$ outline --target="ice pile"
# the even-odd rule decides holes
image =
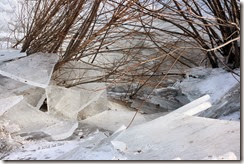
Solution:
[[[68,141],[46,142],[35,143],[30,145],[27,144],[25,148],[12,153],[3,159],[29,159],[46,160],[50,159],[55,160],[156,160],[206,160],[215,159],[236,160],[240,159],[240,126],[239,122],[202,118],[197,117],[193,115],[205,110],[211,106],[209,95],[206,95],[170,113],[169,114],[147,122],[141,123],[127,129],[123,128],[109,136],[104,131],[97,131],[90,133],[87,137],[77,140]],[[47,146],[41,147],[41,145],[49,145]]]
[[[113,141],[126,146],[118,146],[128,159],[139,160],[150,160],[154,159],[169,160],[174,159],[178,157],[183,160],[195,160],[204,158],[211,155],[220,155],[229,152],[233,152],[239,159],[240,149],[240,124],[237,122],[223,121],[192,116],[197,113],[205,110],[211,106],[208,94],[174,111],[167,115],[146,123],[127,129],[117,136]]]
[[[195,83],[191,81],[187,85],[187,79],[178,85],[192,102],[188,103],[179,97],[177,98],[187,105],[174,105],[174,100],[167,104],[171,99],[169,95],[179,96],[175,88],[157,89],[148,102],[153,105],[158,103],[162,106],[168,106],[167,110],[162,112],[144,114],[140,112],[134,117],[135,111],[121,103],[107,99],[106,85],[102,83],[77,84],[82,80],[86,80],[92,77],[96,78],[102,76],[102,70],[90,70],[88,65],[75,62],[76,68],[87,68],[85,69],[74,69],[75,73],[66,74],[64,70],[52,76],[53,69],[58,60],[58,56],[54,54],[37,53],[26,57],[16,53],[16,55],[8,56],[0,64],[0,159],[9,160],[111,160],[171,160],[224,159],[240,159],[240,122],[206,118],[194,116],[205,112],[209,109],[221,111],[219,104],[230,90],[239,85],[231,79],[229,73],[219,71],[207,73],[210,77],[205,77]],[[85,78],[68,82],[69,88],[58,86],[63,79],[80,77],[81,73]],[[216,83],[223,75],[228,85],[221,83],[225,90],[213,92],[218,87]],[[145,110],[150,111],[150,104]],[[165,98],[160,100],[158,94]],[[71,88],[75,81],[76,86]],[[192,85],[190,89],[186,86]],[[209,88],[205,86],[211,84]],[[128,127],[132,119],[132,124]]]
[[[104,89],[104,84],[87,84],[81,85],[71,88],[57,87],[51,80],[53,69],[59,58],[56,54],[38,53],[28,56],[24,53],[17,52],[17,50],[13,51],[0,50],[0,57],[0,112],[1,124],[8,122],[19,127],[19,129],[8,135],[13,136],[23,136],[26,138],[42,138],[39,136],[44,136],[52,140],[63,140],[70,137],[78,127],[78,120],[82,120],[107,109],[107,102],[106,93]],[[39,109],[45,108],[45,101],[47,104],[47,112],[43,112]],[[1,139],[0,143],[5,143],[5,141],[10,139],[6,137]],[[8,127],[4,127],[5,130]]]
[[[210,102],[211,102],[213,106],[207,110],[198,115],[202,117],[215,118],[220,118],[238,111],[240,111],[240,75],[240,70],[238,69],[233,72],[228,72],[221,68],[213,69],[207,68],[209,69],[199,67],[199,68],[190,69],[187,74],[188,78],[185,79],[181,82],[176,83],[174,86],[182,91],[188,98],[191,101],[203,95],[208,94],[211,96]]]
[[[26,58],[21,58],[17,60],[9,62],[1,63],[0,66],[0,74],[2,75],[21,82],[30,85],[38,87],[45,88],[48,86],[49,82],[50,81],[54,66],[58,60],[58,56],[55,54],[53,54],[37,53],[37,54],[25,57]]]

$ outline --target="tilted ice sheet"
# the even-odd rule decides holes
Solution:
[[[20,102],[22,99],[23,101],[23,96],[9,96],[11,97],[4,98],[0,98],[0,116],[2,115],[9,109]]]
[[[19,104],[13,107],[6,112],[2,115],[3,118],[12,121],[10,122],[19,125],[21,129],[21,132],[25,133],[26,132],[34,132],[39,131],[45,127],[47,127],[55,124],[56,123],[60,122],[61,121],[47,114],[36,109],[27,103],[23,101],[22,100]]]
[[[220,100],[225,95],[234,87],[239,84],[238,80],[240,80],[240,77],[230,72],[225,71],[221,68],[213,69],[209,69],[198,67],[199,68],[190,69],[188,73],[186,73],[194,77],[189,77],[181,82],[176,83],[175,86],[182,90],[183,93],[187,95],[190,101],[191,101],[205,94],[209,94],[211,97],[210,103],[214,103]]]
[[[19,95],[19,96],[13,93],[9,92],[7,88],[3,87],[0,83],[0,116],[4,114],[7,110],[19,103],[19,102],[23,100],[23,96],[21,95]],[[0,78],[1,80],[1,76]]]
[[[78,126],[78,122],[76,121],[60,121],[60,122],[43,129],[41,130],[45,133],[51,136],[53,140],[61,140],[65,139],[69,137],[73,134],[75,130]]]
[[[167,115],[146,123],[126,129],[113,140],[124,144],[127,148],[123,148],[123,152],[128,159],[137,160],[170,160],[178,157],[183,160],[199,160],[211,155],[219,156],[228,152],[233,152],[240,160],[240,123],[232,121],[225,121],[191,116],[196,113],[208,108],[206,104],[210,97],[206,96],[196,100],[189,104]]]
[[[49,114],[60,118],[64,118],[76,120],[78,118],[79,120],[84,119],[91,116],[101,112],[107,109],[107,101],[106,90],[102,89],[101,91],[100,89],[105,87],[105,85],[101,83],[94,83],[90,84],[84,84],[74,87],[70,88],[66,88],[52,85],[46,88],[47,101]]]
[[[9,95],[23,96],[24,100],[25,101],[34,107],[36,107],[38,110],[43,103],[43,102],[46,96],[45,93],[45,89],[39,87],[31,86],[27,84],[22,83],[18,81],[16,81],[7,77],[0,75],[0,97],[4,96],[5,97]]]
[[[198,114],[198,116],[210,118],[218,118],[232,113],[240,110],[240,77],[233,73],[225,70],[221,68],[217,68],[215,69],[198,67],[196,68],[189,69],[187,75],[189,76],[181,82],[178,82],[174,85],[183,92],[191,101],[205,94],[209,94],[211,97],[210,102],[212,103],[212,107],[207,110],[202,112]],[[241,70],[237,69],[233,71],[239,75]]]
[[[114,132],[122,126],[124,125],[127,126],[130,122],[135,114],[135,111],[131,111],[125,107],[121,105],[114,102],[109,102],[109,105],[110,109],[81,121],[83,123],[84,123],[96,126],[104,129],[109,130]],[[136,125],[147,122],[146,121],[142,114],[138,113],[134,121],[133,120],[133,125]]]
[[[1,74],[15,80],[31,85],[43,88],[46,88],[48,85],[52,75],[53,69],[58,60],[58,56],[55,54],[41,53],[37,53],[32,55],[31,55],[17,60],[0,64],[0,74]]]
[[[30,134],[30,136],[36,132],[43,132],[47,135],[48,135],[54,140],[62,140],[67,138],[71,136],[74,132],[78,125],[77,121],[68,121],[63,119],[59,119],[49,115],[46,113],[40,111],[30,105],[24,101],[21,101],[19,104],[13,107],[8,110],[3,114],[1,119],[9,120],[11,124],[12,123],[18,125],[20,128],[20,134]]]

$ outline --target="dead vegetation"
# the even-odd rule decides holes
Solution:
[[[26,52],[30,55],[37,52],[60,53],[60,59],[55,68],[56,80],[61,82],[58,84],[70,87],[84,83],[99,81],[103,81],[111,84],[124,83],[136,83],[138,86],[132,94],[133,97],[142,87],[146,86],[151,87],[169,85],[165,77],[180,78],[185,76],[184,69],[199,66],[203,66],[216,68],[222,66],[228,69],[229,71],[240,66],[240,4],[239,0],[216,0],[212,1],[208,0],[199,1],[195,0],[184,0],[180,1],[172,0],[163,1],[157,0],[145,0],[141,1],[135,0],[61,0],[42,0],[30,1],[26,0],[22,7],[23,11],[20,17],[21,31],[24,32],[24,38],[19,40],[15,46],[22,45],[22,52]],[[77,69],[81,69],[81,63],[85,63],[91,69],[99,69],[104,74],[89,79],[80,74],[75,76],[75,78],[69,78]],[[59,79],[61,72],[67,74],[64,79]]]

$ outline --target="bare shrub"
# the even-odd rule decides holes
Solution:
[[[203,65],[204,61],[208,61],[213,68],[223,65],[231,70],[240,66],[240,2],[236,0],[216,0],[212,1],[208,0],[199,1],[193,0],[184,0],[180,1],[172,0],[163,1],[159,0],[146,0],[142,1],[134,0],[94,0],[90,1],[86,0],[37,0],[32,2],[26,1],[26,3],[29,7],[29,17],[23,21],[25,32],[25,37],[20,41],[23,45],[21,49],[29,54],[37,52],[60,53],[60,60],[55,68],[56,76],[56,80],[60,81],[59,85],[63,85],[69,87],[80,84],[98,81],[103,81],[111,84],[124,83],[137,84],[138,87],[133,91],[132,95],[137,94],[140,89],[145,86],[154,88],[156,86],[167,86],[170,82],[166,80],[166,76],[175,79],[184,77],[184,69]],[[73,79],[68,75],[63,79],[59,79],[59,72],[70,74],[76,72],[77,66],[67,68],[67,65],[71,66],[73,61],[78,61],[79,64],[85,63],[93,68],[104,71],[103,75],[96,78],[88,79],[78,75]]]

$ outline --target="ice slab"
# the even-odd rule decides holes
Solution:
[[[28,89],[26,89],[20,92],[16,92],[16,95],[23,95],[24,99],[24,101],[36,108],[38,110],[39,110],[45,99],[46,98],[45,91],[43,88],[36,87],[32,87]]]
[[[49,86],[46,90],[48,109],[49,114],[54,115],[58,117],[61,117],[76,120],[78,119],[81,120],[101,112],[107,109],[107,98],[105,89],[99,90],[100,88],[104,88],[104,84],[100,83],[93,83],[91,84],[85,84],[70,88],[66,88],[52,85],[53,86]]]
[[[34,107],[36,107],[38,110],[46,97],[45,93],[45,89],[28,85],[12,79],[0,75],[0,95],[12,95],[23,96],[25,101]]]
[[[8,89],[0,85],[0,117],[4,113],[9,109],[17,104],[24,99],[22,95],[19,95],[19,96],[9,91],[8,90]],[[1,82],[1,78],[0,80]]]
[[[28,54],[24,53],[20,53],[20,50],[16,50],[8,49],[6,50],[0,50],[0,63],[2,62],[11,60],[16,59],[22,57],[24,57]]]
[[[185,105],[174,111],[169,114],[171,115],[178,114],[182,114],[192,116],[205,110],[211,107],[211,103],[208,101],[210,101],[210,97],[209,95],[205,95]]]
[[[9,93],[20,92],[24,90],[32,87],[32,86],[27,85],[18,81],[16,81],[7,77],[0,75],[0,87],[5,89],[7,91],[3,92],[0,92],[5,94],[7,92]]]
[[[60,122],[48,127],[41,130],[42,131],[47,134],[50,135],[53,140],[61,140],[65,139],[69,137],[73,134],[75,130],[78,126],[78,122],[74,121],[62,121]]]
[[[190,101],[194,100],[200,96],[207,94],[211,96],[211,100],[210,101],[211,103],[215,103],[220,100],[234,87],[239,84],[238,80],[240,80],[240,77],[224,70],[220,68],[216,69],[209,69],[198,67],[199,68],[190,69],[188,73],[190,77],[186,79],[185,79],[181,82],[176,83],[175,86],[182,90],[183,93],[186,94]]]
[[[232,121],[227,121],[204,118],[192,116],[199,112],[206,110],[208,107],[210,98],[209,94],[202,97],[170,113],[166,115],[149,122],[132,127],[125,130],[116,137],[113,141],[125,143],[126,147],[123,151],[128,159],[135,160],[168,160],[178,158],[178,157],[183,160],[199,160],[213,154],[223,154],[227,152],[234,152],[239,160],[240,156],[240,123]]]
[[[32,135],[31,133],[36,132],[42,132],[50,136],[52,140],[62,140],[67,138],[71,136],[74,132],[78,125],[77,121],[67,121],[62,119],[58,119],[45,113],[38,110],[30,105],[24,101],[22,101],[17,105],[13,107],[7,111],[2,115],[2,119],[9,120],[11,124],[12,123],[18,125],[20,128],[20,132],[18,133],[22,134],[26,133]]]
[[[135,114],[135,112],[133,111],[131,111],[127,108],[117,103],[109,101],[109,107],[110,109],[98,114],[94,116],[81,121],[83,123],[84,123],[95,126],[114,132],[120,128],[121,126],[125,125],[127,126],[130,122]],[[147,122],[146,121],[142,114],[138,113],[133,123],[133,126],[136,125]]]
[[[240,83],[237,81],[240,81],[240,77],[230,72],[228,72],[221,68],[215,69],[207,69],[199,67],[200,68],[195,68],[188,70],[188,77],[181,82],[176,83],[175,86],[179,88],[182,92],[186,94],[190,101],[191,100],[195,99],[202,95],[207,94],[211,96],[210,102],[211,102],[213,106],[207,110],[198,114],[202,117],[214,118],[218,118],[221,116],[240,110]],[[238,68],[234,73],[240,74],[240,70]]]
[[[18,124],[21,130],[21,133],[26,133],[39,131],[44,128],[55,124],[61,121],[47,114],[36,109],[27,103],[23,101],[22,101],[16,105],[8,110],[1,116],[2,118],[10,121],[10,123]]]
[[[43,88],[46,88],[48,85],[55,65],[58,60],[58,56],[55,54],[40,53],[36,53],[36,54],[31,55],[17,60],[5,63],[0,64],[0,74],[2,75],[21,82],[27,84]]]
[[[170,160],[179,157],[183,160],[199,160],[213,154],[219,155],[228,152],[234,152],[239,160],[240,158],[240,124],[236,122],[210,119],[184,115],[180,114],[174,114],[172,118],[169,114],[147,123],[132,127],[124,131],[112,141],[124,142],[127,148],[124,152],[126,157],[131,160]]]
[[[9,109],[20,102],[21,101],[23,100],[23,96],[9,96],[11,97],[3,98],[0,97],[0,116],[2,115]]]
[[[73,88],[81,91],[82,95],[82,99],[85,100],[84,96],[86,96],[88,98],[86,102],[84,102],[80,109],[80,110],[77,117],[79,121],[90,117],[100,113],[108,109],[108,101],[107,96],[106,87],[104,83],[91,83],[89,84],[84,84],[74,87]]]

